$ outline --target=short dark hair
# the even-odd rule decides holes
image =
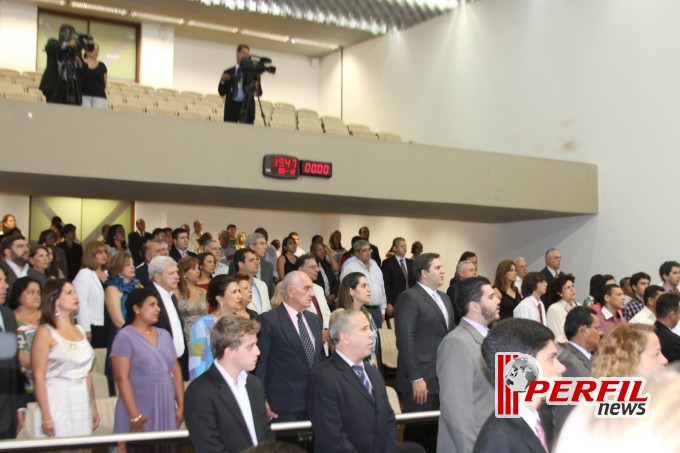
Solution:
[[[28,287],[30,283],[36,283],[42,291],[42,286],[39,281],[31,277],[28,276],[17,279],[13,284],[7,298],[7,305],[12,311],[19,307],[20,303],[20,299],[22,294]]]
[[[177,239],[180,234],[185,233],[189,233],[186,229],[182,228],[177,228],[173,230],[172,231],[172,239],[175,240]]]
[[[268,232],[263,227],[259,227],[253,231],[256,233],[259,233],[263,235],[266,241],[268,241]]]
[[[659,293],[663,293],[665,292],[664,288],[658,285],[650,285],[645,289],[644,296],[644,301],[645,305],[648,305],[648,300],[651,298],[656,298]]]
[[[245,44],[240,44],[237,46],[236,53],[240,53],[244,48],[250,50],[250,49],[249,45]]]
[[[323,243],[323,236],[317,234],[313,236],[311,240],[311,244],[318,243],[324,244]]]
[[[539,272],[528,272],[522,282],[522,286],[521,290],[522,294],[526,297],[532,294],[536,290],[537,286],[540,282],[545,282],[546,280],[545,276]]]
[[[55,306],[56,302],[60,297],[63,289],[66,284],[71,284],[65,279],[53,279],[46,282],[42,292],[41,307],[41,324],[48,324],[55,328],[56,328],[56,308]]]
[[[421,281],[420,280],[422,276],[422,272],[429,269],[433,260],[438,258],[441,256],[436,253],[422,253],[415,259],[413,268],[413,272],[417,281]]]
[[[284,238],[282,242],[282,246],[285,252],[285,249],[290,241],[294,241],[294,239],[292,237],[288,236]]]
[[[211,279],[209,284],[206,298],[210,306],[214,307],[218,307],[219,303],[216,298],[218,296],[222,296],[226,290],[230,283],[237,283],[236,278],[232,275],[228,275],[220,274]]]
[[[548,287],[547,294],[548,299],[551,303],[558,302],[562,297],[562,287],[569,281],[575,284],[575,277],[571,274],[566,274],[562,273],[555,277]]]
[[[456,289],[455,304],[461,316],[466,316],[469,310],[470,302],[474,301],[479,302],[483,294],[482,288],[486,285],[491,285],[490,281],[486,278],[481,276],[477,276],[460,281]]]
[[[626,281],[630,282],[630,277],[624,277],[619,280],[619,284],[623,289],[624,285],[625,287]]]
[[[158,303],[163,303],[159,299],[155,290],[148,287],[146,288],[139,288],[135,289],[129,293],[125,301],[126,313],[125,319],[126,325],[131,325],[136,316],[133,309],[134,306],[141,307],[146,299],[150,297],[156,298]]]
[[[462,253],[458,261],[459,262],[461,262],[468,261],[470,258],[477,257],[476,253],[475,253],[471,251],[466,251]]]
[[[65,235],[71,232],[76,230],[76,226],[72,224],[69,223],[64,226],[62,230],[62,235]]]
[[[260,324],[254,320],[247,320],[237,315],[228,315],[220,318],[213,327],[210,337],[210,345],[214,357],[219,360],[224,356],[224,352],[226,348],[236,349],[241,345],[243,336],[247,334],[257,335],[260,329]]]
[[[543,349],[550,341],[554,341],[554,335],[551,330],[542,324],[533,320],[518,318],[508,318],[498,322],[496,326],[490,330],[482,345],[482,355],[486,364],[491,370],[495,372],[495,359],[496,353],[519,353],[536,357],[537,353]]]
[[[162,228],[155,228],[152,232],[152,236],[156,237],[155,236],[161,233],[164,233],[164,229]]]
[[[637,272],[630,277],[630,282],[631,286],[636,286],[640,280],[645,279],[646,279],[651,282],[651,277],[647,274],[644,272]]]
[[[656,305],[656,315],[657,319],[662,319],[667,317],[671,312],[679,310],[680,299],[680,295],[675,294],[671,293],[664,293],[657,298]]]
[[[303,267],[306,261],[309,260],[313,260],[316,264],[316,258],[310,253],[306,253],[297,258],[296,262],[295,263],[295,269],[298,270],[302,267]]]
[[[589,306],[577,306],[568,312],[564,325],[564,329],[567,340],[571,341],[573,337],[577,334],[581,326],[590,327],[593,322],[592,316],[598,314],[595,310]]]
[[[21,234],[17,233],[13,234],[11,234],[4,237],[0,243],[0,252],[4,252],[4,250],[10,249],[15,241],[19,240],[23,240],[27,239]]]
[[[659,269],[659,274],[662,280],[664,280],[664,275],[669,275],[672,270],[672,268],[676,267],[680,267],[680,263],[676,261],[667,261],[662,263]]]
[[[243,248],[245,249],[240,249],[235,252],[233,256],[233,263],[235,271],[238,272],[239,268],[238,267],[238,263],[245,263],[245,255],[248,253],[256,254],[255,253],[252,249],[248,248]]]
[[[598,301],[602,303],[603,306],[604,304],[605,296],[611,296],[613,289],[621,287],[617,284],[607,284],[602,287],[599,294]]]

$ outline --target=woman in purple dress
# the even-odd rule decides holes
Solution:
[[[119,390],[119,398],[115,410],[114,433],[171,430],[178,428],[183,423],[183,411],[184,389],[181,372],[171,335],[166,330],[153,327],[157,322],[160,312],[159,302],[152,291],[148,289],[136,289],[129,294],[126,301],[126,326],[116,335],[111,350],[111,357],[115,380]]]

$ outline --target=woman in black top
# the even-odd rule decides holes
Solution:
[[[500,319],[513,317],[514,308],[521,302],[522,296],[515,284],[517,276],[515,265],[512,260],[507,259],[500,262],[497,267],[493,288],[496,295],[501,301],[500,306]]]
[[[107,105],[106,93],[105,92],[107,81],[107,69],[104,63],[98,61],[99,45],[95,43],[94,48],[91,52],[86,52],[86,56],[82,70],[81,83],[82,81],[82,106],[92,108],[105,109]]]

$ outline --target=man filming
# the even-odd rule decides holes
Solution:
[[[255,117],[255,108],[254,95],[261,96],[262,92],[259,77],[255,73],[242,71],[242,59],[250,57],[250,49],[248,45],[243,44],[239,44],[236,50],[236,66],[230,68],[224,71],[218,86],[218,93],[222,96],[226,96],[225,102],[224,121],[238,123],[253,124]]]
[[[50,38],[45,47],[47,58],[46,67],[39,87],[48,102],[75,105],[82,105],[81,78],[80,72],[82,65],[82,45],[85,38],[92,39],[89,35],[78,35],[74,27],[64,23],[59,30],[59,39]]]

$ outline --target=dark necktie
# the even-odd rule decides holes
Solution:
[[[400,266],[405,279],[405,285],[406,289],[409,289],[408,276],[408,274],[404,259],[400,259]]]
[[[303,346],[308,363],[311,369],[314,362],[315,354],[315,350],[304,322],[302,318],[303,314],[300,311],[297,315],[297,319],[300,336]]]
[[[371,396],[375,401],[375,397],[369,380],[364,370],[361,366],[357,365],[353,365],[352,368],[359,378],[367,391]]]
[[[323,316],[317,299],[314,295],[312,298],[312,302],[320,319],[321,323],[322,327],[323,325]]]

